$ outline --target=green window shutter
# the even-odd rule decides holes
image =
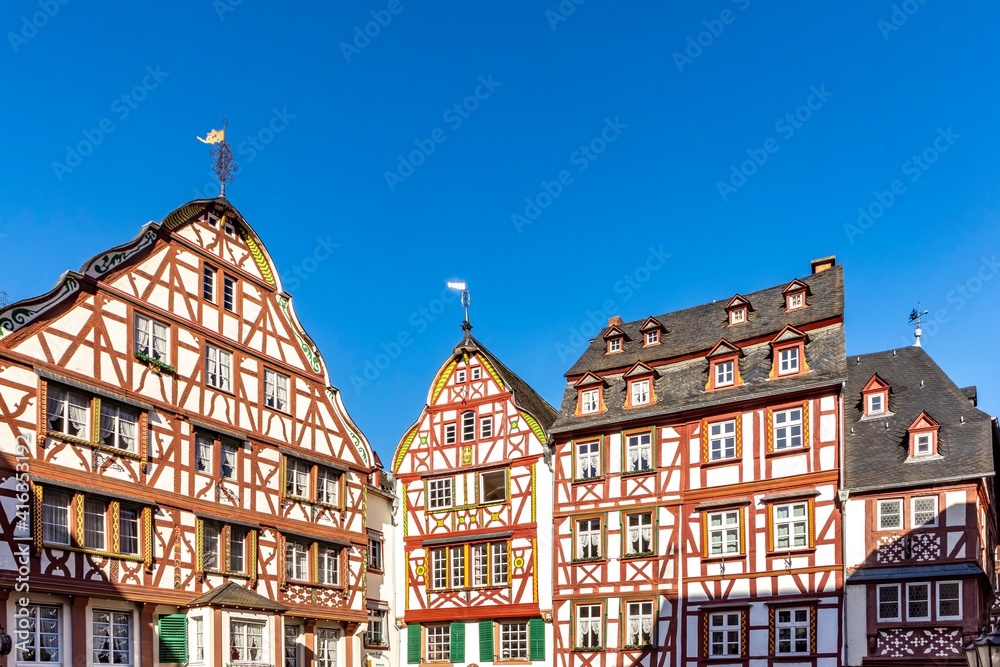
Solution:
[[[407,655],[407,662],[410,664],[419,664],[421,660],[421,626],[418,624],[409,624],[407,627],[407,644],[408,648]]]
[[[185,614],[159,615],[158,622],[159,648],[159,663],[184,663],[188,662],[187,639],[187,618]]]
[[[529,659],[533,661],[542,661],[546,659],[545,648],[545,629],[543,620],[540,618],[531,618],[528,623],[529,629]]]
[[[480,621],[479,626],[480,658],[480,662],[494,662],[493,624],[493,621]]]
[[[465,626],[464,622],[452,622],[450,630],[450,662],[455,663],[460,663],[465,662]]]

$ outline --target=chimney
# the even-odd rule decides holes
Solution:
[[[811,264],[812,270],[812,274],[817,274],[832,268],[836,263],[836,257],[832,255],[827,257],[812,260]]]
[[[624,323],[621,317],[616,315],[608,319],[608,327],[615,326],[622,326]]]

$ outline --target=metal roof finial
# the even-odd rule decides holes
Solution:
[[[915,339],[914,346],[918,347],[922,347],[920,339],[922,335],[922,316],[928,314],[929,310],[920,310],[920,303],[918,300],[918,305],[916,309],[912,310],[908,321],[910,325],[915,325],[914,333]]]

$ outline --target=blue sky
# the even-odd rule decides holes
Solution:
[[[62,271],[123,240],[188,200],[216,193],[205,147],[193,139],[230,118],[229,136],[242,170],[227,193],[263,238],[354,417],[385,459],[418,414],[434,373],[460,337],[461,308],[440,298],[447,278],[470,281],[474,334],[554,404],[590,321],[616,314],[631,320],[774,285],[808,273],[810,259],[835,253],[846,270],[848,352],[884,350],[913,340],[906,318],[919,299],[930,312],[925,348],[960,385],[979,384],[982,408],[995,414],[1000,404],[1000,360],[993,354],[1000,290],[1000,133],[996,132],[1000,4],[849,0],[777,6],[759,0],[719,0],[703,3],[603,2],[433,3],[408,0],[275,6],[250,0],[160,4],[37,0],[5,3],[0,11],[7,131],[0,135],[5,167],[0,184],[0,287],[14,300],[47,291]],[[377,356],[404,339],[390,364]]]

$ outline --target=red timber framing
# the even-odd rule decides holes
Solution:
[[[31,496],[31,512],[0,516],[6,558],[18,548],[14,535],[31,543],[30,593],[58,618],[61,648],[66,656],[86,653],[83,639],[106,617],[132,625],[130,664],[148,667],[164,658],[152,641],[158,619],[187,615],[186,622],[224,629],[203,650],[210,655],[231,655],[231,634],[239,631],[263,638],[266,662],[279,663],[286,639],[284,624],[299,630],[289,637],[303,657],[312,638],[306,627],[338,633],[342,654],[355,652],[353,633],[367,618],[365,595],[365,511],[367,482],[377,463],[372,450],[347,413],[317,350],[302,328],[256,233],[225,199],[194,201],[142,229],[136,238],[88,261],[80,271],[65,273],[51,293],[0,310],[0,477],[10,481],[15,469],[28,471],[21,484],[3,483],[4,504]],[[309,545],[306,577],[286,577],[285,546],[291,539]],[[289,493],[288,461],[310,465],[312,478],[302,498]],[[15,575],[0,571],[0,590],[12,589]],[[209,285],[204,267],[215,269]]]

